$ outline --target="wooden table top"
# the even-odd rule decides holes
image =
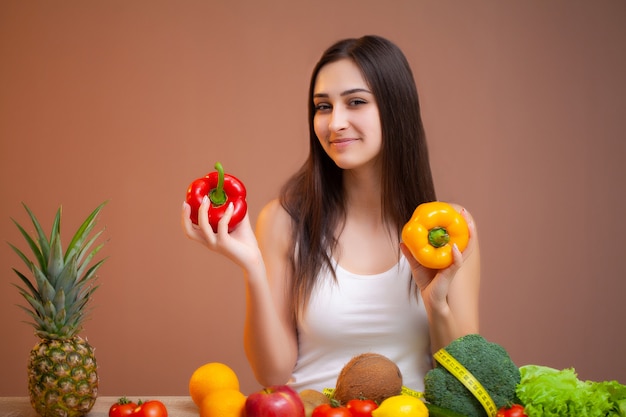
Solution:
[[[189,396],[163,396],[159,397],[146,397],[146,399],[157,400],[161,401],[166,407],[168,411],[168,417],[199,417],[199,413],[198,409]],[[31,405],[28,397],[0,397],[0,417],[39,417]],[[121,397],[107,396],[99,396],[94,406],[87,417],[108,417],[109,408]]]

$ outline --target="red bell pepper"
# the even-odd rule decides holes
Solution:
[[[201,178],[196,179],[189,185],[186,196],[186,201],[191,207],[191,211],[190,218],[194,224],[198,224],[198,210],[205,196],[210,199],[210,205],[208,213],[208,220],[214,232],[217,232],[217,224],[222,217],[229,203],[234,204],[234,211],[228,226],[229,234],[240,223],[247,213],[246,190],[244,185],[240,180],[233,176],[225,173],[221,163],[217,162],[215,165],[216,172],[212,172]]]

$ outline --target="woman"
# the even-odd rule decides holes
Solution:
[[[184,204],[182,220],[184,230],[189,237],[228,257],[243,269],[246,285],[247,306],[245,329],[245,348],[251,366],[259,383],[265,386],[289,383],[297,390],[332,388],[341,369],[353,356],[367,351],[383,354],[399,365],[405,386],[422,391],[424,374],[430,369],[432,353],[462,335],[478,332],[478,301],[480,265],[476,232],[471,216],[461,206],[456,206],[469,222],[471,242],[462,254],[454,247],[452,266],[438,272],[421,267],[400,240],[401,230],[419,204],[436,199],[429,163],[417,92],[410,67],[401,51],[391,42],[376,35],[339,41],[325,51],[312,73],[309,95],[310,153],[303,166],[282,188],[279,199],[269,202],[259,215],[255,237],[247,217],[230,235],[226,229],[233,209],[229,207],[215,234],[206,220],[209,203],[206,199],[199,209],[199,226],[190,222],[190,206]]]

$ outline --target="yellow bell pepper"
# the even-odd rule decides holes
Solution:
[[[466,248],[469,240],[469,231],[467,223],[461,214],[449,204],[444,202],[435,201],[421,204],[416,208],[411,218],[404,226],[401,234],[402,240],[419,263],[428,268],[435,269],[444,269],[453,263],[452,246],[455,243],[461,252]]]

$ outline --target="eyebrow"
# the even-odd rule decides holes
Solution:
[[[339,96],[345,96],[357,93],[364,92],[369,94],[373,94],[368,89],[362,88],[353,88],[355,89],[350,89],[342,92]],[[317,93],[313,95],[313,98],[325,98],[330,96],[326,93]]]

